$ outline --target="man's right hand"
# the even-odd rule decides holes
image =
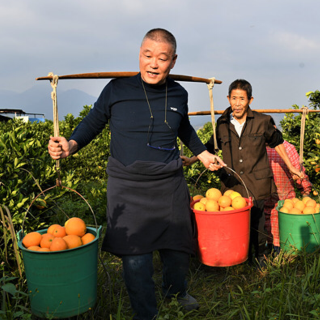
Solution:
[[[66,138],[62,137],[50,137],[50,138],[48,146],[48,151],[52,159],[56,160],[68,157],[68,156],[76,151],[77,147],[77,143],[73,140],[67,141]]]

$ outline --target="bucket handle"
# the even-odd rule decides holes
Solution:
[[[72,191],[76,193],[78,195],[85,201],[89,208],[93,216],[94,221],[97,235],[98,233],[98,227],[96,219],[94,212],[92,208],[88,202],[80,193],[73,189],[65,186],[60,185],[60,187],[57,183],[57,185],[50,187],[40,192],[33,200],[29,206],[27,210],[23,220],[21,229],[22,233],[23,236],[24,232],[23,230],[26,217],[30,209],[35,201],[39,196],[44,195],[44,193],[57,187],[64,188],[70,191]]]
[[[241,181],[245,189],[247,194],[247,198],[249,199],[249,203],[251,206],[252,202],[252,197],[249,196],[249,193],[247,188],[243,180],[238,173],[231,168],[227,166],[223,167],[228,169],[237,175],[237,176]],[[205,169],[199,176],[195,183],[195,187],[196,186],[200,178],[208,169]]]

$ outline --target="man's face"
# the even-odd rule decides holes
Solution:
[[[147,38],[143,42],[140,49],[139,60],[139,66],[141,74],[143,81],[149,84],[161,84],[165,83],[167,77],[174,66],[177,58],[177,56],[174,52],[172,45],[168,43],[164,42],[158,42]]]
[[[246,90],[237,89],[235,89],[231,91],[231,95],[227,97],[229,101],[232,111],[233,117],[241,123],[245,121],[247,115],[247,111],[249,106],[253,99],[253,96],[249,101]]]

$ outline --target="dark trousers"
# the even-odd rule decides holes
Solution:
[[[147,253],[149,254],[122,256],[123,266],[123,274],[125,282],[134,314],[134,319],[147,320],[155,319],[158,312],[155,291],[155,285],[152,278],[154,270],[153,267],[153,253]],[[185,296],[186,292],[186,278],[189,268],[189,261],[190,257],[187,253],[165,249],[159,251],[163,267],[162,289],[164,296],[171,297],[177,294],[181,297]]]
[[[250,231],[249,254],[249,259],[253,260],[261,256],[266,253],[266,242],[268,237],[265,228],[264,202],[264,200],[253,200],[253,206],[251,209],[251,227]],[[254,258],[253,255],[253,249],[254,251]]]

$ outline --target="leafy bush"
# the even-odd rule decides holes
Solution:
[[[315,189],[319,191],[320,184],[319,180],[320,174],[320,118],[319,113],[308,113],[306,117],[305,126],[305,131],[303,147],[304,162],[303,163],[310,180],[313,184]],[[300,151],[300,144],[301,122],[302,115],[301,113],[295,116],[293,113],[288,113],[280,123],[282,128],[284,139],[286,140],[295,146],[298,152]],[[320,110],[320,91],[311,92],[311,91],[306,94],[309,99],[309,110]],[[293,109],[299,109],[299,106],[293,104]]]

